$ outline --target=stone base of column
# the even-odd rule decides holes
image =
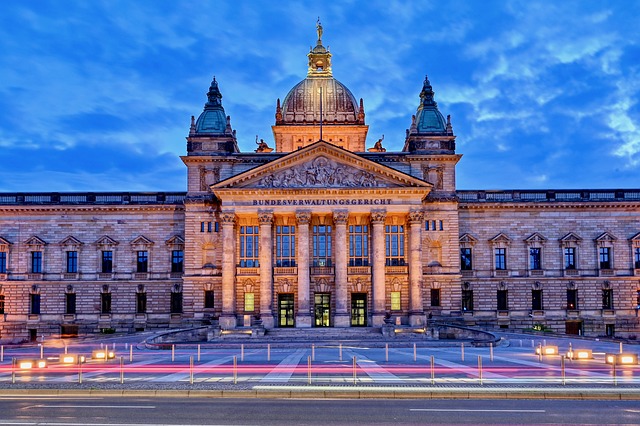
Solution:
[[[296,322],[295,325],[296,328],[308,328],[312,327],[312,318],[311,316],[307,314],[308,315],[297,315],[295,319]]]
[[[273,315],[267,314],[261,314],[261,318],[263,326],[266,329],[271,329],[275,328],[275,319]]]
[[[345,313],[344,314],[340,313],[342,314],[335,314],[334,317],[334,327],[345,328],[350,327],[350,317],[349,315]]]
[[[385,324],[384,320],[385,318],[385,314],[383,313],[374,313],[372,317],[372,326],[376,327],[380,327]]]
[[[423,313],[417,312],[415,313],[410,313],[409,318],[409,325],[412,326],[421,326],[425,325],[425,314]]]
[[[235,315],[231,314],[223,314],[219,319],[219,324],[221,328],[221,329],[225,330],[226,329],[235,329],[237,325],[237,320]]]

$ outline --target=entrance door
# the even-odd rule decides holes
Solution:
[[[316,293],[315,296],[314,308],[315,314],[315,327],[330,327],[330,294],[326,293]]]
[[[367,293],[351,293],[351,327],[367,327]]]
[[[278,294],[278,307],[279,327],[295,327],[294,316],[294,294]]]
[[[566,324],[566,329],[565,333],[568,335],[581,335],[582,333],[582,322],[580,321],[567,321]]]

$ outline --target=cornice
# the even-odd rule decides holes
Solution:
[[[562,209],[566,210],[577,209],[640,209],[640,202],[626,202],[622,201],[606,202],[590,202],[586,201],[572,202],[550,202],[544,203],[538,202],[534,203],[526,202],[473,202],[459,201],[459,208],[465,210],[497,210],[516,209],[521,210],[532,209],[541,210]]]
[[[172,204],[165,205],[77,205],[22,205],[0,206],[0,215],[3,213],[29,212],[36,213],[63,212],[103,212],[126,211],[185,211],[184,205]]]

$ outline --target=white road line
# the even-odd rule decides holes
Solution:
[[[24,408],[106,408],[129,409],[155,409],[157,406],[142,406],[120,405],[61,405],[57,404],[55,405],[51,405],[39,404],[37,405],[29,406]]]
[[[410,409],[409,411],[434,412],[500,412],[523,413],[546,413],[546,410],[535,410],[533,409],[529,410],[525,409],[458,409],[444,408],[440,409],[434,408],[432,409]]]
[[[292,354],[283,359],[283,360],[266,375],[261,380],[261,382],[289,382],[295,368],[299,363],[306,351],[306,349],[299,349]]]
[[[399,382],[404,381],[396,375],[391,373],[381,366],[368,358],[360,354],[356,359],[356,363],[361,370],[376,382],[393,382],[391,381]],[[347,354],[352,357],[353,357],[355,353],[347,350]]]
[[[0,425],[3,426],[131,426],[131,423],[124,424],[110,423],[92,423],[80,422],[76,423],[66,422],[22,422],[7,420],[0,420]],[[144,426],[199,426],[196,424],[160,424],[144,423]],[[217,425],[220,426],[225,426],[223,425]]]
[[[180,371],[178,372],[165,375],[151,379],[148,379],[148,381],[155,382],[174,382],[188,379],[190,376],[189,370],[189,366],[182,366]],[[200,369],[204,367],[213,367],[225,364],[230,362],[234,359],[231,355],[202,364],[198,364],[196,367]],[[196,374],[194,369],[194,375]]]

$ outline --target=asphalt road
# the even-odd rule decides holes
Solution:
[[[640,424],[640,401],[468,400],[285,400],[166,398],[138,399],[87,397],[68,399],[56,397],[2,396],[0,400],[0,425],[46,425],[50,426],[111,425],[306,425],[453,424],[580,424],[584,425],[623,424]]]

